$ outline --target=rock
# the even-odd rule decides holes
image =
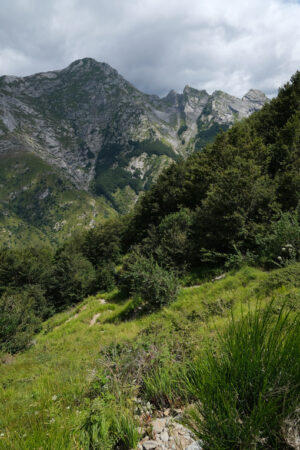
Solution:
[[[143,449],[146,450],[156,449],[159,445],[159,443],[158,442],[153,440],[148,440],[150,441],[143,442]]]
[[[153,421],[151,425],[152,425],[152,429],[154,434],[158,434],[162,432],[164,430],[166,423],[166,419],[157,419]]]
[[[225,278],[226,276],[226,274],[222,274],[218,276],[216,276],[213,280],[213,281],[217,281]]]
[[[226,127],[260,109],[268,99],[261,91],[251,90],[241,99],[216,90],[211,96],[205,91],[186,86],[182,95],[173,90],[164,98],[144,94],[129,83],[115,70],[107,64],[98,62],[91,58],[85,58],[74,62],[64,69],[25,77],[12,77],[4,76],[1,81],[0,110],[1,129],[0,154],[9,154],[12,150],[25,151],[36,155],[54,167],[63,168],[66,176],[75,183],[76,187],[87,190],[97,176],[109,169],[121,168],[125,172],[139,178],[143,186],[157,177],[166,164],[155,151],[139,153],[137,143],[149,140],[149,135],[154,142],[164,142],[169,149],[166,153],[169,165],[178,155],[187,156],[190,151],[190,146],[201,127],[197,127],[198,121],[206,134],[209,128],[213,134],[213,126],[222,125]],[[185,118],[185,130],[178,134],[183,114]],[[43,191],[41,197],[49,195]],[[184,133],[184,142],[180,134]],[[133,195],[132,204],[136,200]],[[100,161],[99,155],[103,155]]]
[[[169,435],[167,431],[163,431],[160,435],[160,439],[164,442],[168,442],[169,438]]]
[[[199,439],[199,441],[196,441],[189,445],[186,449],[187,450],[202,450],[202,443]]]

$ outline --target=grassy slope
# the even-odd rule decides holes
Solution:
[[[31,154],[23,153],[0,156],[0,243],[19,244],[26,242],[36,243],[39,239],[55,243],[60,242],[80,227],[88,227],[91,222],[96,223],[116,213],[102,197],[97,198],[86,192],[77,190],[61,174],[39,158]]]
[[[131,344],[141,339],[158,344],[162,355],[164,351],[176,353],[180,347],[185,347],[190,357],[203,348],[207,339],[212,339],[218,330],[222,330],[227,325],[232,309],[237,316],[241,313],[241,308],[254,307],[258,299],[267,303],[274,294],[279,301],[299,296],[300,289],[293,287],[280,288],[266,296],[262,287],[264,282],[270,275],[257,269],[245,268],[235,274],[228,274],[225,279],[181,290],[178,300],[168,307],[156,313],[127,321],[121,320],[122,312],[127,308],[131,300],[117,301],[111,293],[89,298],[75,308],[57,315],[44,324],[43,330],[36,338],[36,345],[24,353],[7,360],[0,367],[0,383],[2,387],[0,394],[0,449],[60,449],[79,448],[77,444],[78,428],[88,404],[86,392],[93,373],[101,368],[100,350],[110,345],[126,343]],[[96,313],[101,313],[95,325],[90,327],[90,322]],[[108,299],[106,304],[101,304],[99,299],[104,297]]]

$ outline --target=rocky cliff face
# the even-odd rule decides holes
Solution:
[[[135,88],[107,64],[87,58],[74,62],[64,70],[42,73],[22,78],[7,76],[0,78],[0,154],[30,152],[62,170],[68,178],[72,180],[79,189],[92,189],[98,194],[103,194],[121,208],[122,202],[132,200],[155,179],[162,168],[180,156],[185,156],[194,150],[195,140],[199,149],[221,128],[225,129],[235,121],[261,108],[267,99],[262,92],[251,90],[241,100],[217,90],[211,95],[186,86],[182,94],[171,91],[164,99],[144,94]]]

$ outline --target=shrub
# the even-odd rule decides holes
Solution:
[[[93,401],[92,407],[84,421],[82,426],[80,435],[82,448],[108,450],[118,449],[129,450],[136,447],[140,438],[135,420],[125,411],[117,411],[109,404],[99,398]]]
[[[95,270],[91,262],[81,254],[70,254],[65,251],[57,254],[55,258],[51,273],[49,275],[49,279],[47,285],[47,297],[55,307],[56,309],[60,309],[66,306],[79,301],[83,299],[85,296],[94,292],[95,288],[96,275]]]
[[[192,229],[194,217],[193,213],[187,209],[182,209],[175,213],[167,215],[160,223],[159,226],[149,231],[144,243],[145,248],[150,250],[155,257],[155,259],[165,266],[178,267],[185,267],[192,261]]]
[[[256,310],[243,316],[240,321],[232,320],[228,330],[220,339],[219,352],[212,348],[203,360],[190,365],[187,375],[187,381],[190,391],[198,400],[196,407],[187,414],[186,421],[198,437],[203,440],[204,448],[225,449],[248,449],[252,448],[263,449],[288,448],[284,427],[286,420],[294,415],[299,403],[300,363],[300,315],[292,317],[283,308],[276,318],[272,313],[272,305],[263,311]]]
[[[46,316],[48,311],[46,307],[45,299],[41,290],[38,286],[28,286],[21,291],[8,291],[0,298],[0,350],[12,353],[20,351],[28,346],[33,336],[41,327],[41,321]]]
[[[115,287],[116,283],[116,274],[115,267],[113,263],[105,263],[99,267],[98,268],[96,272],[96,285],[97,289],[105,291],[110,291]]]
[[[125,263],[123,272],[121,275],[121,281],[131,294],[139,295],[145,303],[145,307],[148,309],[155,309],[171,302],[175,300],[177,296],[179,288],[179,284],[176,276],[174,273],[163,268],[156,263],[152,256],[148,257],[142,256],[137,252],[133,252],[129,257]]]
[[[286,265],[299,259],[300,249],[300,233],[299,214],[298,211],[292,212],[283,213],[278,221],[271,223],[270,232],[266,235],[257,237],[257,242],[260,248],[260,252],[267,261],[280,265]]]
[[[295,263],[283,268],[276,270],[272,271],[264,281],[259,285],[258,289],[263,293],[269,293],[273,290],[277,289],[283,286],[287,286],[300,287],[300,263]]]

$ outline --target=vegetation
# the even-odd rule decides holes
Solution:
[[[270,247],[274,233],[281,233],[281,241],[288,237],[288,230],[293,230],[294,245],[298,245],[296,237],[298,223],[297,214],[299,195],[298,155],[300,122],[299,115],[300,89],[300,75],[298,71],[289,83],[279,91],[278,97],[265,105],[263,109],[242,122],[235,125],[225,133],[220,134],[213,143],[200,152],[192,155],[188,160],[172,166],[163,173],[156,184],[144,195],[135,209],[128,232],[128,238],[131,243],[139,243],[147,238],[149,225],[153,236],[164,218],[184,208],[190,211],[191,228],[189,252],[189,258],[195,266],[201,264],[209,259],[218,265],[226,262],[229,256],[239,252],[243,255],[251,254],[258,264],[266,264],[269,258],[270,262],[282,254],[274,254],[275,247]]]
[[[277,331],[285,316],[282,307],[289,299],[292,312],[282,328],[281,339],[276,340],[276,349],[286,349],[286,358],[280,361],[288,363],[289,374],[283,371],[278,379],[280,365],[275,367],[282,353],[273,352],[269,359],[268,386],[284,386],[285,381],[290,383],[281,390],[276,391],[276,397],[289,393],[297,373],[297,360],[291,360],[298,355],[289,333],[289,326],[299,313],[299,287],[293,283],[286,287],[272,288],[265,295],[265,284],[270,277],[281,274],[284,268],[269,273],[246,267],[239,272],[228,274],[223,280],[205,283],[198,287],[181,289],[177,300],[165,307],[150,314],[123,320],[123,311],[131,301],[117,297],[116,292],[88,298],[77,306],[55,315],[42,324],[42,331],[35,336],[35,344],[28,350],[14,357],[2,356],[3,363],[0,367],[0,419],[0,448],[15,449],[49,447],[55,449],[88,448],[96,443],[101,448],[110,448],[108,438],[116,441],[130,439],[127,449],[136,441],[138,434],[134,415],[150,400],[151,415],[155,415],[156,408],[176,408],[194,403],[200,391],[200,386],[193,392],[184,380],[187,375],[192,383],[191,369],[198,369],[198,360],[202,361],[201,367],[208,368],[214,356],[204,350],[212,345],[214,354],[223,355],[222,342],[230,338],[236,345],[235,352],[246,366],[241,365],[235,373],[236,379],[242,381],[242,370],[249,368],[249,374],[244,384],[256,382],[256,377],[249,378],[267,357],[267,344],[262,336],[257,336],[256,350],[253,354],[253,368],[247,366],[247,352],[241,352],[242,348],[237,346],[238,336],[243,336],[249,348],[255,343],[242,334],[242,324],[250,326],[257,317],[255,307],[259,300],[261,310],[273,303],[264,315],[260,315],[259,324],[268,317],[270,327],[264,336],[269,337],[274,326]],[[283,413],[278,419],[284,427],[285,420],[294,420],[288,411],[296,399],[294,394],[293,402],[286,405],[286,417]],[[270,422],[266,421],[260,428],[263,438]],[[224,386],[224,397],[232,388],[231,384]],[[91,319],[100,313],[94,325],[90,327]],[[219,434],[223,433],[220,421],[218,421]],[[211,375],[209,387],[213,385],[214,375]],[[106,305],[100,302],[100,298],[106,298]],[[276,411],[283,411],[276,402]],[[246,316],[248,306],[252,315]],[[235,321],[230,325],[232,313]],[[260,378],[255,385],[259,389]],[[229,425],[225,421],[223,431]],[[238,422],[237,428],[244,428]]]
[[[236,448],[286,448],[287,440],[285,421],[294,416],[299,406],[300,358],[300,316],[293,317],[282,307],[279,311],[278,315],[274,316],[274,306],[271,302],[264,310],[257,309],[244,314],[239,321],[233,319],[227,331],[219,337],[218,354],[212,347],[204,359],[190,365],[187,370],[187,382],[192,394],[198,401],[195,408],[188,413],[186,421],[208,448],[232,449]]]
[[[45,243],[56,246],[63,242],[79,229],[84,229],[89,227],[91,223],[97,224],[102,222],[106,218],[116,215],[113,209],[103,197],[95,197],[84,191],[77,190],[71,182],[67,181],[63,173],[55,169],[38,157],[28,153],[11,153],[13,154],[0,157],[0,242],[1,246],[20,247],[26,247],[30,243],[35,246],[40,246]]]
[[[0,350],[3,364],[0,368],[0,379],[3,389],[0,393],[0,447],[9,448],[48,448],[78,448],[129,449],[135,447],[139,439],[137,414],[141,418],[144,405],[150,415],[158,408],[186,406],[186,422],[203,441],[204,448],[293,448],[293,433],[298,419],[300,358],[299,301],[300,245],[299,198],[300,75],[298,71],[279,94],[259,112],[220,135],[202,151],[166,169],[129,215],[109,219],[89,230],[82,229],[54,248],[49,242],[30,248],[0,248]],[[146,151],[149,143],[145,141],[136,151]],[[157,143],[157,152],[167,152],[162,143]],[[178,288],[186,284],[195,286]]]
[[[165,269],[158,265],[152,257],[148,258],[135,252],[131,254],[129,258],[125,261],[123,271],[121,275],[121,285],[132,295],[136,295],[140,296],[143,302],[143,309],[148,310],[155,309],[167,304],[175,300],[178,294],[179,284],[175,274],[171,271]]]

